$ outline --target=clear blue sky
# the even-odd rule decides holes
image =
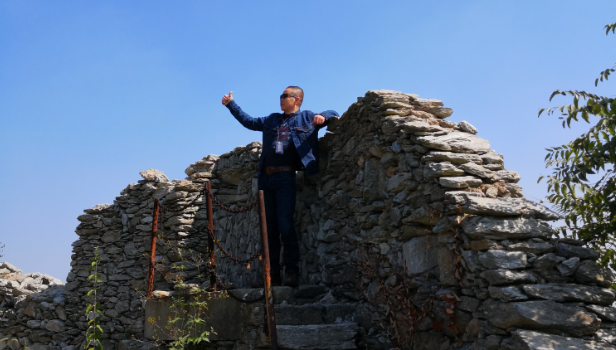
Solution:
[[[471,122],[505,159],[507,168],[520,172],[526,196],[537,201],[545,196],[545,183],[536,185],[537,176],[548,174],[543,165],[544,148],[564,143],[582,132],[586,125],[565,132],[556,117],[536,117],[539,108],[566,102],[564,98],[549,104],[548,98],[553,89],[580,89],[614,96],[612,81],[594,89],[594,80],[600,71],[616,63],[616,37],[606,36],[601,27],[616,20],[615,1],[299,1],[27,1],[5,0],[0,3],[0,242],[6,243],[5,259],[27,272],[41,271],[64,280],[70,267],[71,243],[77,239],[74,229],[82,210],[100,203],[110,203],[127,184],[141,179],[138,173],[150,167],[164,171],[170,178],[183,178],[186,166],[208,154],[220,154],[260,138],[260,134],[243,129],[220,103],[221,96],[233,89],[236,101],[253,116],[263,116],[278,110],[278,96],[287,85],[301,85],[306,93],[304,108],[318,111],[332,108],[341,113],[360,96],[370,89],[392,89],[442,100],[455,111],[450,120]]]

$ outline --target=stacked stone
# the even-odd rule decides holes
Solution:
[[[491,150],[488,141],[477,136],[477,129],[466,122],[455,123],[445,119],[453,113],[439,101],[393,91],[376,90],[358,99],[340,119],[331,122],[321,142],[321,173],[309,178],[298,172],[298,193],[295,217],[301,252],[301,283],[329,288],[327,304],[343,303],[356,305],[353,321],[360,323],[359,348],[384,349],[392,347],[378,315],[389,310],[378,292],[382,285],[401,287],[417,310],[431,303],[431,309],[417,325],[409,349],[445,349],[460,341],[465,349],[536,349],[544,342],[555,342],[575,348],[614,349],[606,343],[615,340],[616,310],[610,307],[616,295],[608,288],[615,276],[596,264],[597,253],[577,241],[554,237],[547,221],[559,219],[558,215],[523,197],[518,173],[505,169],[503,156]],[[125,188],[113,203],[95,206],[79,217],[78,239],[73,245],[72,267],[63,295],[66,304],[53,304],[55,299],[46,296],[44,302],[66,308],[66,320],[52,317],[51,308],[36,303],[34,318],[24,312],[34,297],[14,308],[16,296],[2,296],[3,308],[8,305],[19,316],[0,318],[11,324],[10,333],[0,322],[0,331],[27,342],[53,346],[78,345],[84,340],[89,268],[97,246],[101,255],[103,328],[106,344],[112,346],[129,337],[143,339],[144,315],[142,307],[148,268],[154,199],[160,199],[164,206],[158,232],[166,238],[158,240],[156,259],[161,271],[155,275],[155,290],[173,290],[180,276],[186,283],[208,286],[207,212],[201,190],[207,181],[211,181],[213,194],[225,205],[238,210],[257,199],[256,171],[262,144],[255,142],[220,156],[210,155],[186,168],[187,179],[169,181],[161,172],[151,169],[140,174],[144,179]],[[223,248],[237,258],[247,258],[260,249],[257,212],[231,214],[214,205],[215,236]],[[261,274],[261,263],[237,264],[217,254],[217,271],[223,281],[245,288]],[[47,343],[29,337],[55,319],[64,322],[64,331],[56,334]],[[372,264],[377,278],[358,278],[358,263]],[[11,283],[11,294],[18,293],[25,287]],[[396,319],[406,320],[408,315],[397,314]],[[455,321],[452,327],[435,327]]]
[[[257,200],[258,186],[256,176],[258,161],[262,147],[260,142],[253,142],[245,146],[237,147],[232,151],[219,156],[209,155],[189,166],[185,172],[188,176],[186,180],[199,183],[206,179],[211,181],[213,194],[224,206],[235,210],[243,208]],[[246,213],[235,214],[224,210],[214,202],[213,207],[213,215],[215,236],[225,250],[235,257],[241,259],[245,259],[255,254],[260,248],[258,207]],[[261,265],[258,260],[252,262],[248,264],[239,264],[231,261],[219,252],[216,256],[217,262],[217,272],[224,283],[237,287],[248,286],[262,274]],[[207,224],[207,213],[205,205],[201,205],[196,215],[193,227],[196,232],[200,232],[200,240],[201,244],[207,245],[207,238],[205,228]]]
[[[316,181],[316,189],[305,187],[298,203],[298,216],[303,245],[302,267],[304,282],[332,285],[344,298],[361,299],[354,290],[356,276],[352,262],[362,260],[353,253],[367,247],[385,258],[376,270],[385,281],[394,285],[401,269],[412,280],[406,286],[415,306],[420,309],[431,295],[437,297],[432,312],[419,326],[419,331],[413,336],[412,349],[432,349],[450,346],[455,338],[476,349],[530,349],[538,338],[550,336],[515,329],[530,329],[560,335],[611,340],[607,330],[599,331],[600,319],[612,321],[607,315],[616,310],[607,307],[614,301],[614,291],[605,288],[614,280],[611,272],[596,266],[597,253],[577,241],[555,239],[547,221],[559,219],[558,215],[539,205],[524,199],[518,183],[520,174],[505,169],[502,155],[490,150],[489,142],[476,136],[477,129],[465,122],[455,123],[443,120],[453,112],[440,101],[383,90],[369,92],[352,105],[342,118],[328,127],[332,133],[323,138],[324,157],[322,177]],[[370,347],[387,348],[386,340],[369,330],[379,320],[370,318],[378,310],[385,311],[386,306],[369,303],[359,306],[356,314],[367,332],[366,341]],[[453,294],[461,301],[455,311],[455,329],[433,330],[433,322],[445,324],[451,319],[445,312],[447,304],[443,296]],[[366,295],[375,297],[381,281],[365,279]],[[457,249],[461,252],[463,273],[456,278]],[[456,247],[456,232],[462,239],[462,247]]]
[[[71,331],[75,335],[74,330],[66,329],[67,316],[65,308],[65,299],[63,295],[63,283],[54,277],[36,272],[25,274],[20,270],[7,262],[0,263],[0,349],[10,348],[12,350],[17,350],[25,348],[38,350],[47,349],[59,349],[73,350],[66,342],[70,337]]]

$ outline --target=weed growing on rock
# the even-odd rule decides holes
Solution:
[[[103,331],[102,327],[100,325],[100,316],[102,313],[100,310],[100,304],[97,299],[98,293],[101,291],[98,289],[99,283],[102,283],[101,276],[98,269],[100,263],[101,257],[98,253],[98,247],[95,247],[90,269],[90,274],[88,279],[93,287],[88,291],[87,296],[91,299],[91,303],[87,307],[85,312],[88,323],[88,327],[86,331],[86,340],[84,348],[90,350],[103,350],[101,338]]]

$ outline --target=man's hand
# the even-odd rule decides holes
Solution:
[[[226,106],[229,102],[233,100],[232,93],[234,92],[232,91],[228,94],[230,95],[224,95],[222,99],[222,104]]]
[[[314,116],[312,124],[315,125],[322,125],[325,121],[325,117],[322,115],[318,114]]]

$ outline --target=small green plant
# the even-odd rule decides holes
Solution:
[[[175,291],[171,299],[171,304],[169,308],[170,313],[164,327],[164,332],[161,325],[153,317],[147,320],[162,333],[165,333],[173,340],[168,343],[170,350],[183,350],[190,345],[194,345],[204,342],[209,342],[209,335],[216,332],[212,330],[204,331],[205,323],[205,313],[207,309],[207,302],[205,296],[206,290],[193,283],[186,283],[187,274],[186,270],[189,265],[201,270],[206,264],[201,254],[195,255],[192,250],[188,250],[188,255],[184,249],[177,247],[177,255],[181,260],[171,265],[173,270],[165,274],[165,279],[174,285]],[[200,279],[206,277],[202,272],[193,278]],[[158,340],[160,338],[157,334],[154,339]]]
[[[100,316],[102,313],[100,310],[100,304],[97,299],[97,296],[100,292],[98,288],[100,282],[102,284],[101,275],[98,270],[101,258],[101,257],[98,253],[98,247],[95,247],[91,265],[89,269],[90,270],[90,274],[88,278],[92,286],[92,288],[88,291],[87,296],[90,298],[91,302],[87,307],[85,312],[88,323],[88,327],[86,331],[86,340],[84,348],[88,350],[103,350],[101,338],[103,331],[102,327],[100,325]]]

